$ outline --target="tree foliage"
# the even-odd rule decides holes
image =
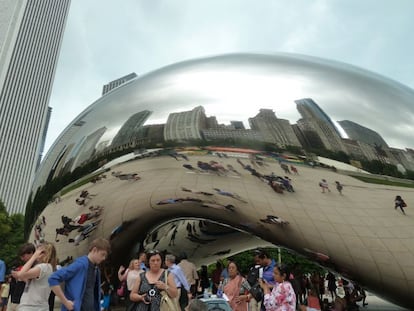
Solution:
[[[0,235],[2,239],[0,250],[0,257],[5,263],[9,270],[11,268],[17,256],[18,250],[20,246],[24,243],[23,230],[24,232],[24,216],[21,214],[14,214],[9,216],[3,203],[0,200]]]
[[[302,273],[320,272],[324,270],[321,266],[314,262],[302,256],[281,247],[280,252],[280,256],[282,263],[286,264],[291,267],[299,266]],[[238,266],[241,273],[245,275],[254,264],[254,253],[251,251],[246,251],[235,255],[228,259],[227,258],[222,260],[222,263],[226,266],[229,259],[230,259],[236,262]],[[278,248],[266,248],[266,250],[269,254],[271,258],[275,259],[276,262],[278,262],[279,254]],[[214,263],[208,269],[210,273],[215,267]]]

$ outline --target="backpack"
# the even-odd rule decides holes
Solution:
[[[252,286],[258,283],[259,273],[259,267],[252,267],[249,271],[246,277],[247,282]]]
[[[259,274],[259,269],[262,267],[252,267],[249,271],[246,277],[247,282],[249,283],[251,287],[250,292],[252,296],[255,300],[259,302],[262,301],[264,295],[263,291],[258,282]]]

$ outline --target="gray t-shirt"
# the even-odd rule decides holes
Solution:
[[[51,291],[48,282],[48,277],[52,274],[53,270],[51,265],[47,263],[41,263],[34,266],[40,268],[40,273],[38,278],[27,281],[26,286],[23,293],[21,298],[19,307],[19,311],[49,311],[48,300]]]
[[[81,311],[88,311],[95,310],[95,303],[96,299],[95,294],[95,287],[97,279],[97,267],[89,261],[87,276],[86,284],[84,294],[82,300],[82,302]]]

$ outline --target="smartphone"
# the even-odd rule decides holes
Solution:
[[[259,278],[262,279],[263,277],[263,268],[259,268]]]

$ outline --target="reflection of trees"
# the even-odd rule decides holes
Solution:
[[[310,149],[306,149],[306,151],[317,154],[319,156],[335,160],[345,163],[350,163],[350,158],[345,152],[341,151],[334,151],[322,148],[317,149],[313,148],[308,148]]]
[[[406,173],[405,177],[397,168],[397,166],[390,164],[385,163],[379,160],[371,160],[373,161],[362,160],[361,162],[363,169],[371,173],[376,174],[385,175],[400,178],[404,177],[409,178],[409,177]]]

